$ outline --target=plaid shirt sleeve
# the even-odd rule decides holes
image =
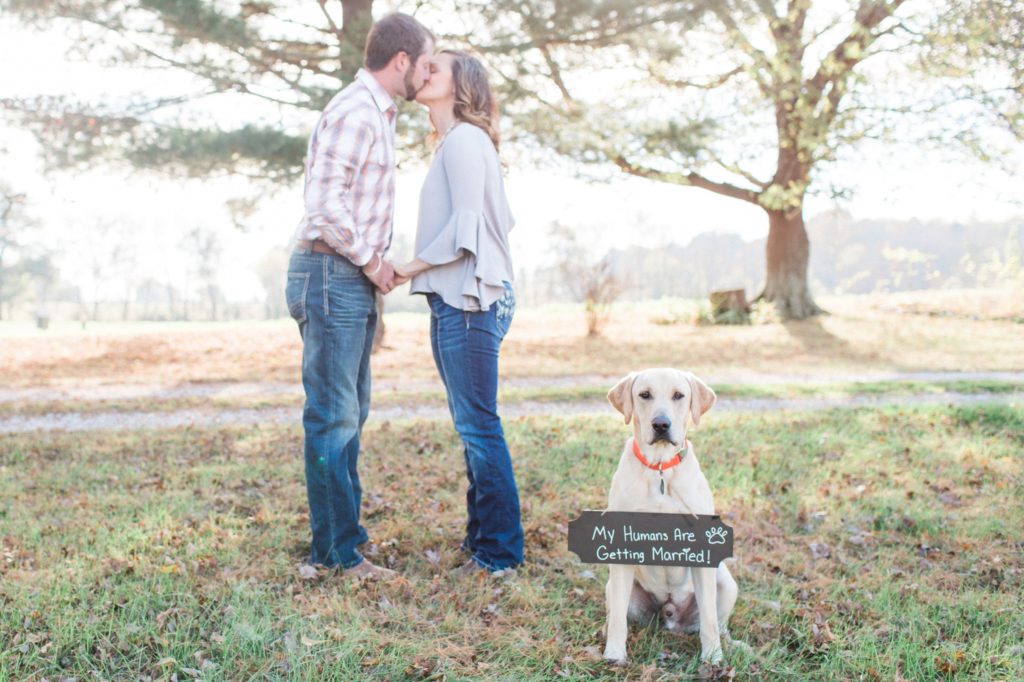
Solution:
[[[353,108],[322,120],[315,147],[309,150],[310,157],[305,195],[306,212],[309,219],[319,226],[323,240],[356,265],[363,266],[372,259],[374,252],[368,243],[354,214],[353,198],[364,192],[366,178],[360,178],[359,173],[365,166],[376,140],[376,130],[371,116],[374,112],[361,108]]]

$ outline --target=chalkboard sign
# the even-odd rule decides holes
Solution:
[[[733,530],[716,515],[699,515],[633,512],[588,511],[569,523],[568,549],[579,556],[583,563],[716,567],[724,559],[732,556],[733,544]]]

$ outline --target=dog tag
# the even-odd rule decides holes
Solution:
[[[660,476],[660,492],[663,496],[666,492],[665,481],[663,477],[664,476]]]
[[[733,528],[723,523],[719,515],[668,514],[662,513],[600,511],[586,510],[577,519],[570,521],[568,529],[568,549],[579,556],[583,563],[717,567],[721,561],[733,555]]]

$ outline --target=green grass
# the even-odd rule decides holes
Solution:
[[[528,564],[509,580],[452,577],[463,520],[463,459],[449,425],[442,422],[395,423],[366,432],[364,519],[373,537],[374,560],[400,570],[406,582],[354,584],[332,574],[305,581],[298,574],[308,536],[299,429],[254,427],[150,432],[6,436],[0,448],[0,680],[169,678],[222,680],[319,679],[582,680],[677,679],[698,673],[698,638],[673,636],[655,627],[631,628],[629,666],[617,670],[600,662],[604,567],[580,564],[565,548],[565,525],[584,508],[602,508],[626,429],[615,418],[527,418],[506,421],[523,502]],[[690,435],[721,510],[737,533],[735,573],[742,592],[731,622],[732,634],[753,646],[753,653],[726,652],[738,679],[1020,679],[1024,677],[1021,538],[1024,411],[1008,406],[707,415],[704,427]]]
[[[1004,395],[1024,391],[1024,382],[996,380],[954,380],[950,381],[894,381],[760,384],[719,384],[714,387],[719,398],[736,399],[839,399],[857,396],[902,396],[951,393]],[[301,408],[303,398],[296,393],[256,394],[229,398],[215,397],[191,397],[100,400],[12,401],[0,404],[0,418],[77,412],[88,414],[108,412],[164,412],[189,409],[209,410],[268,409],[287,407]],[[504,405],[528,402],[554,402],[604,401],[609,385],[581,385],[560,387],[505,388],[500,391],[499,400]],[[373,408],[425,406],[442,408],[446,405],[443,390],[427,390],[413,391],[379,391],[373,398]]]

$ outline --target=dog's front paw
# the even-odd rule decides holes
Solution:
[[[624,648],[617,647],[609,645],[605,648],[603,656],[606,662],[612,665],[622,666],[626,664],[626,652]]]
[[[730,649],[735,649],[743,652],[746,654],[752,654],[754,651],[752,647],[743,641],[732,638],[728,631],[725,631],[722,635],[723,644]]]
[[[702,662],[714,665],[720,665],[723,659],[723,656],[721,646],[709,649],[702,649],[701,658]]]

